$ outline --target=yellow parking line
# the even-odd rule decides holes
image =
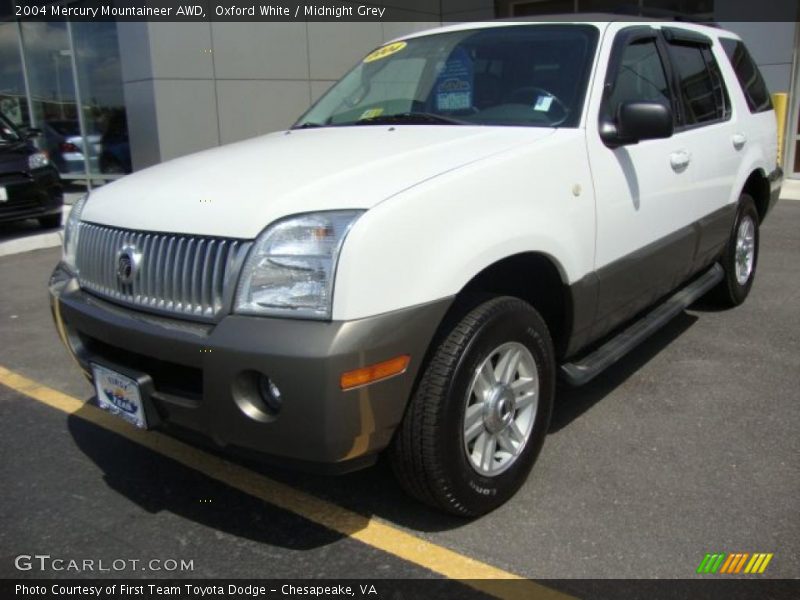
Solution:
[[[28,397],[65,413],[73,415],[124,437],[222,483],[334,531],[451,579],[463,580],[469,586],[497,597],[507,599],[566,599],[570,596],[428,541],[372,517],[367,517],[279,482],[209,453],[154,431],[145,432],[130,426],[122,420],[78,399],[43,385],[0,366],[0,383]]]

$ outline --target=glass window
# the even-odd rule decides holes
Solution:
[[[0,113],[6,116],[14,125],[30,125],[30,118],[24,85],[24,78],[22,70],[22,63],[19,51],[18,31],[16,22],[0,23]]]
[[[635,42],[627,46],[623,52],[619,71],[607,101],[607,116],[613,119],[617,114],[619,106],[624,102],[637,101],[653,101],[660,102],[669,107],[671,105],[668,86],[664,68],[654,39],[648,39]]]
[[[33,125],[44,132],[36,143],[49,153],[51,161],[65,178],[85,178],[84,148],[78,121],[71,53],[66,23],[62,21],[22,21],[21,26],[33,112]]]
[[[0,145],[21,141],[22,137],[15,127],[13,123],[1,114],[0,115]]]
[[[84,127],[87,131],[90,148],[90,168],[93,175],[118,175],[131,172],[131,159],[118,44],[117,27],[116,22],[72,22],[72,31]]]
[[[580,119],[589,72],[599,32],[596,27],[584,25],[517,25],[428,35],[389,45],[368,56],[338,83],[296,123],[298,127],[384,123],[465,124],[558,127],[575,127]]]
[[[737,40],[722,38],[721,43],[735,72],[740,85],[743,91],[750,111],[755,112],[767,111],[772,109],[772,103],[768,89],[758,68],[743,43]]]
[[[725,119],[730,113],[728,96],[718,66],[708,46],[673,43],[670,47],[670,55],[677,72],[679,93],[684,109],[684,120],[686,125],[709,123]]]

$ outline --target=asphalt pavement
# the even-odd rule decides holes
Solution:
[[[763,225],[757,278],[749,299],[739,308],[721,311],[700,302],[585,388],[560,387],[551,431],[529,480],[510,502],[488,516],[470,521],[444,516],[403,495],[384,460],[372,469],[340,477],[308,475],[236,460],[255,477],[265,476],[363,517],[363,527],[377,521],[441,548],[520,576],[535,578],[692,578],[706,552],[762,552],[775,554],[762,578],[800,578],[800,206],[797,202],[781,202]],[[34,576],[14,568],[14,556],[38,552],[67,557],[192,559],[195,570],[172,577],[434,577],[441,569],[359,541],[357,523],[351,535],[338,532],[230,486],[73,413],[68,415],[0,383],[0,482],[0,577]],[[0,257],[0,366],[80,400],[91,399],[93,391],[60,344],[50,318],[45,283],[60,253],[53,248]]]

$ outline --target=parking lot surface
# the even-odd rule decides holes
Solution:
[[[49,315],[46,281],[60,254],[57,248],[0,257],[0,433],[2,437],[0,515],[0,577],[59,576],[17,571],[13,558],[20,554],[44,553],[71,558],[165,558],[193,560],[194,571],[168,573],[172,577],[436,577],[474,566],[532,578],[691,578],[708,552],[774,552],[764,578],[797,578],[800,572],[800,203],[782,202],[763,225],[757,279],[749,300],[738,309],[719,311],[700,302],[583,389],[559,388],[553,423],[539,461],[521,492],[497,511],[473,522],[449,517],[428,509],[403,494],[383,460],[374,468],[337,478],[284,471],[250,462],[232,461],[241,485],[233,484],[211,455],[195,468],[191,457],[183,462],[124,433],[125,423],[110,428],[89,409],[59,409],[35,397],[48,387],[83,402],[94,394],[59,342]],[[401,551],[395,540],[418,540],[425,551]],[[247,475],[263,483],[259,493],[248,492]],[[323,502],[299,506],[306,496]],[[12,373],[25,377],[11,386]]]

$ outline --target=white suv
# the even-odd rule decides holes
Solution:
[[[65,233],[64,255],[50,282],[54,320],[65,344],[97,388],[97,403],[136,424],[270,458],[284,465],[322,464],[337,472],[364,467],[387,447],[398,478],[411,495],[460,516],[484,514],[509,498],[523,483],[547,434],[558,375],[573,384],[585,383],[708,290],[728,306],[742,303],[752,286],[758,256],[759,226],[778,196],[782,175],[776,164],[776,121],[765,85],[741,41],[732,33],[704,26],[666,22],[497,22],[446,27],[392,42],[367,55],[290,129],[160,164],[101,188],[73,207]]]

